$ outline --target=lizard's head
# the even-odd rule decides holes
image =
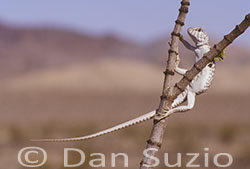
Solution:
[[[208,44],[209,39],[207,33],[200,27],[191,27],[190,29],[189,27],[187,31],[189,35],[190,36],[197,46],[203,45],[204,44]]]

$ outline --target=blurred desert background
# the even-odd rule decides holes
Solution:
[[[59,138],[81,136],[102,130],[131,119],[157,108],[160,100],[163,80],[163,73],[167,59],[168,42],[170,38],[168,33],[149,42],[143,43],[120,37],[113,33],[95,34],[80,32],[65,28],[45,26],[34,27],[10,25],[0,21],[0,168],[15,169],[24,169],[17,161],[17,154],[19,150],[27,146],[36,146],[44,148],[48,154],[48,161],[41,169],[63,169],[63,148],[78,148],[84,151],[86,155],[86,162],[80,168],[89,168],[88,161],[94,158],[88,155],[94,153],[104,153],[107,157],[106,162],[107,168],[111,168],[110,163],[110,154],[123,152],[129,155],[129,168],[138,168],[146,142],[150,135],[152,124],[152,120],[102,137],[81,142],[53,143],[37,143],[28,141],[33,138]],[[198,152],[202,154],[197,162],[204,168],[204,148],[209,147],[210,169],[219,168],[212,164],[212,159],[216,153],[231,153],[234,159],[233,165],[227,168],[246,169],[250,167],[250,110],[249,106],[250,100],[250,52],[249,45],[238,40],[226,49],[226,59],[222,62],[217,62],[216,75],[212,86],[208,92],[197,97],[195,108],[187,113],[174,115],[169,118],[163,145],[158,156],[163,163],[163,153],[170,153],[171,162],[175,164],[177,153]],[[180,44],[181,67],[190,69],[194,61],[194,55]],[[79,155],[72,153],[69,158],[72,163],[79,161]],[[211,45],[223,36],[215,36],[212,32],[208,32],[211,36]],[[115,168],[124,168],[120,160]],[[190,41],[185,30],[183,30],[184,37]],[[184,156],[183,167],[189,158]],[[162,162],[160,169],[166,168]],[[249,37],[249,33],[241,35]]]
[[[67,31],[62,29],[44,28],[31,29],[10,27],[2,24],[0,28],[0,107],[1,116],[0,123],[0,165],[10,169],[21,168],[16,161],[17,152],[25,146],[40,146],[49,151],[49,159],[47,165],[41,168],[60,168],[63,164],[63,147],[75,147],[80,148],[86,153],[102,152],[108,155],[112,152],[124,152],[129,154],[130,159],[129,168],[137,167],[147,140],[151,132],[152,120],[115,133],[91,140],[73,143],[33,143],[28,140],[32,138],[57,138],[79,136],[92,133],[138,116],[154,109],[158,106],[162,86],[167,50],[167,44],[168,36],[148,44],[141,45],[130,41],[125,41],[111,35],[93,36]],[[250,137],[249,133],[250,127],[249,103],[250,97],[250,50],[245,46],[232,45],[226,50],[227,56],[226,61],[217,63],[216,77],[210,90],[206,93],[197,97],[197,102],[193,110],[184,114],[173,115],[169,120],[164,142],[161,152],[171,152],[175,158],[177,152],[203,152],[203,148],[210,147],[210,155],[222,152],[227,152],[232,154],[234,158],[233,168],[248,168],[250,155]],[[181,67],[191,68],[194,57],[192,53],[186,50],[180,45]],[[89,168],[86,163],[83,168]]]

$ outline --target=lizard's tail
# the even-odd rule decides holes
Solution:
[[[76,141],[80,141],[97,137],[113,132],[136,124],[141,123],[154,117],[156,112],[155,110],[153,111],[148,113],[131,120],[118,125],[108,129],[89,135],[80,137],[71,138],[55,139],[32,139],[31,141],[48,142],[59,142]]]

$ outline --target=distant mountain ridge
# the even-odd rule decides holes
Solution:
[[[164,63],[166,59],[167,48],[168,50],[167,41],[159,40],[147,45],[143,45],[128,41],[122,40],[112,35],[100,36],[93,36],[72,32],[67,30],[51,28],[16,28],[3,25],[0,25],[0,78],[18,74],[30,71],[34,71],[51,67],[62,66],[98,59],[108,58],[123,59],[134,59],[154,63]],[[227,63],[240,64],[250,61],[249,60],[250,51],[246,49],[240,49],[237,45],[229,48],[227,53],[230,59]],[[183,45],[180,45],[180,53],[183,63],[191,65],[193,58],[193,54],[183,49]],[[161,38],[169,41],[169,37]]]
[[[92,59],[96,59],[104,57],[125,57],[128,53],[131,56],[137,56],[137,52],[143,51],[142,48],[132,43],[123,41],[110,36],[96,37],[83,34],[77,34],[77,33],[49,28],[37,29],[22,29],[12,28],[1,25],[0,28],[0,74],[12,74],[39,69],[43,69],[48,67],[61,66],[68,64],[72,64]]]

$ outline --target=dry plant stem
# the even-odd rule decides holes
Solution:
[[[170,83],[172,78],[171,77],[174,73],[174,64],[176,60],[176,52],[174,52],[178,50],[178,42],[177,37],[179,32],[172,33],[172,40],[170,49],[169,56],[167,67],[167,69],[165,73],[165,77],[162,97],[161,98],[161,103],[157,113],[163,113],[163,110],[168,108],[176,97],[183,91],[184,91],[187,86],[200,71],[210,62],[217,56],[230,44],[250,26],[250,13],[245,18],[240,24],[236,26],[234,30],[223,38],[219,43],[214,45],[214,46],[208,53],[204,55],[202,59],[194,65],[192,69],[187,72],[182,79],[176,84],[174,88],[169,88]],[[155,148],[155,150],[148,154],[153,157],[159,149],[161,145],[163,140],[163,136],[166,125],[165,120],[157,121],[155,120],[151,135],[149,140],[147,143],[147,148]],[[150,158],[143,157],[140,167],[140,169],[146,169],[153,168],[144,165],[152,165],[152,160],[148,159]],[[182,17],[183,21],[184,21],[185,16]],[[176,25],[175,30],[177,29],[178,25]],[[187,1],[181,1],[184,2],[189,2]],[[181,26],[178,30],[180,31]],[[180,18],[181,12],[179,16]]]
[[[160,105],[157,111],[157,115],[158,117],[162,115],[165,111],[167,108],[168,110],[171,104],[172,104],[173,100],[168,99],[168,95],[172,95],[170,90],[168,90],[170,85],[171,85],[172,77],[174,75],[175,63],[177,59],[178,51],[179,38],[181,30],[184,24],[185,19],[188,12],[189,2],[189,0],[182,0],[181,4],[181,8],[179,10],[179,14],[173,31],[171,35],[171,39],[170,48],[168,52],[169,53],[166,70],[164,73],[165,75]],[[164,132],[166,127],[166,121],[164,120],[159,121],[155,120],[154,119],[154,123],[150,138],[147,142],[147,148],[153,148],[158,151],[160,149],[163,139]],[[148,169],[153,167],[149,167],[155,162],[153,160],[144,156],[140,164],[140,169]],[[157,151],[151,151],[147,153],[151,155],[149,156],[155,156],[156,152]]]

